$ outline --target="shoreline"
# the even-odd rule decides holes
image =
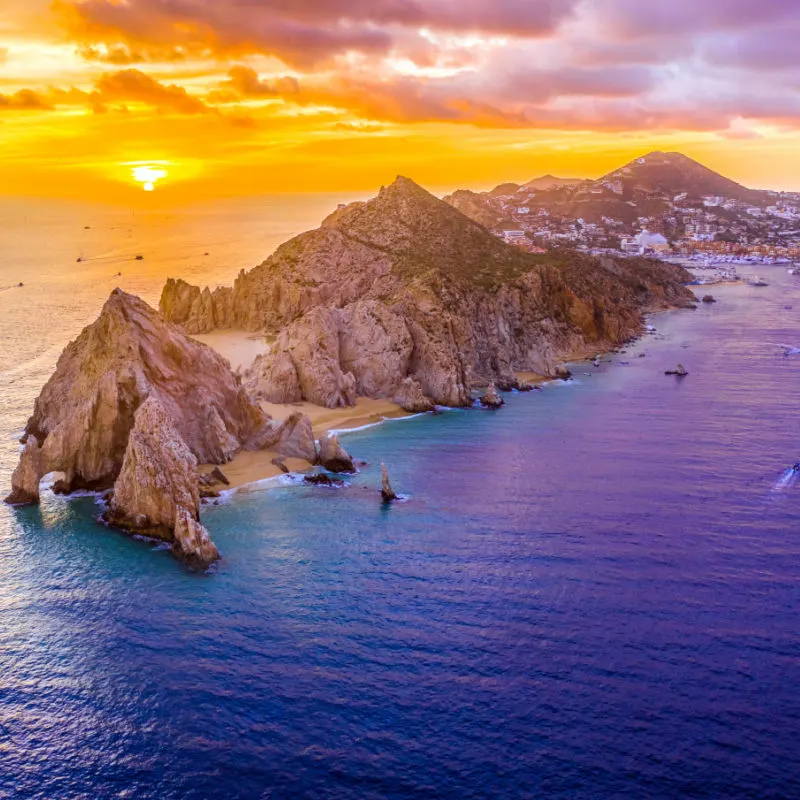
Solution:
[[[359,397],[355,406],[333,409],[316,405],[307,401],[285,404],[261,402],[261,408],[275,420],[282,421],[298,410],[310,418],[315,441],[330,433],[344,435],[388,422],[413,418],[424,414],[408,412],[390,400]],[[239,492],[257,491],[265,481],[273,481],[285,475],[296,475],[309,472],[315,465],[303,459],[284,457],[272,450],[250,451],[241,450],[228,465],[203,464],[198,467],[205,474],[218,465],[230,482],[217,488],[223,496]],[[240,369],[247,369],[260,352],[259,334],[234,330],[223,330],[193,337],[211,347],[234,364],[232,357],[236,358]],[[652,314],[678,310],[682,306],[662,307],[643,309],[641,332],[629,341],[615,344],[606,341],[589,344],[565,354],[560,361],[565,364],[591,363],[594,358],[611,354],[648,334],[647,318]],[[561,382],[560,378],[547,377],[531,371],[515,371],[516,377],[538,389],[547,384]],[[288,473],[275,464],[273,460],[280,460],[287,466]]]
[[[407,412],[392,401],[359,397],[354,407],[332,409],[315,405],[306,401],[290,404],[261,403],[261,408],[275,420],[282,421],[295,412],[299,411],[309,416],[316,441],[328,433],[348,433],[388,421],[411,418],[418,415]],[[229,464],[220,465],[220,469],[230,481],[230,485],[224,487],[225,491],[236,490],[285,474],[276,464],[271,462],[275,459],[282,459],[291,473],[301,473],[310,470],[314,465],[307,461],[297,458],[285,458],[273,450],[247,451],[241,450]],[[200,465],[201,472],[209,472],[214,465]]]

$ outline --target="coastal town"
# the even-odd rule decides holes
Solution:
[[[544,176],[524,184],[505,183],[484,194],[461,189],[444,199],[482,224],[508,243],[536,254],[561,246],[588,251],[725,261],[746,260],[757,263],[780,263],[800,260],[800,193],[750,190],[712,171],[680,153],[650,153],[595,181]]]

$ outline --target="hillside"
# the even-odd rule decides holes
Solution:
[[[461,190],[444,199],[471,218],[495,231],[522,229],[547,242],[552,237],[581,242],[591,246],[618,247],[622,238],[643,229],[656,230],[674,241],[686,237],[689,230],[707,236],[719,233],[730,241],[744,240],[762,243],[773,228],[775,201],[768,193],[744,187],[680,153],[651,152],[594,181],[555,178],[549,175],[520,185],[518,191],[510,191],[517,184],[504,184],[491,192],[478,193]],[[585,226],[593,226],[591,237],[580,237]],[[791,221],[795,203],[790,200],[787,220]],[[773,218],[760,220],[772,205]]]
[[[260,266],[239,276],[233,288],[203,291],[182,281],[169,280],[161,296],[163,315],[192,333],[227,327],[264,331],[273,344],[270,352],[258,360],[244,380],[251,390],[270,402],[293,402],[304,399],[332,408],[352,404],[357,396],[396,398],[400,392],[453,407],[471,404],[471,388],[494,382],[506,387],[516,386],[518,370],[553,376],[560,357],[591,345],[595,350],[614,345],[638,333],[643,309],[685,303],[692,297],[681,283],[689,278],[681,268],[656,262],[616,261],[564,255],[554,258],[531,255],[505,244],[491,232],[406,178],[399,178],[367,203],[354,203],[328,217],[319,228],[288,241]]]
[[[554,176],[549,174],[531,180],[521,186],[522,188],[530,190],[547,190],[567,186],[576,186],[583,183],[588,183],[592,182],[585,179],[575,178],[563,178]]]
[[[715,196],[751,202],[757,202],[764,199],[764,192],[749,189],[717,173],[683,154],[674,152],[666,153],[656,151],[641,157],[599,179],[596,183],[601,185],[618,180],[622,181],[625,195],[631,195],[637,191],[660,193],[673,196],[684,193],[694,197]]]

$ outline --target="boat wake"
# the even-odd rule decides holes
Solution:
[[[784,471],[784,472],[774,485],[772,491],[777,492],[783,491],[794,486],[800,478],[800,471],[793,466]]]

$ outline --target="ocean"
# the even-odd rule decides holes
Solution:
[[[759,267],[770,287],[715,286],[718,304],[653,316],[655,332],[595,367],[575,365],[575,380],[509,396],[501,411],[461,410],[397,421],[342,435],[346,448],[369,464],[341,490],[271,481],[205,511],[204,520],[224,557],[214,575],[193,575],[161,549],[96,525],[96,500],[46,497],[40,508],[0,509],[0,796],[18,798],[270,798],[402,799],[407,798],[800,798],[800,484],[787,468],[800,458],[800,356],[784,356],[780,344],[799,345],[800,280],[779,267]],[[94,317],[120,268],[131,289],[153,302],[165,273],[216,283],[261,260],[272,246],[258,247],[291,223],[291,208],[250,201],[226,218],[153,224],[161,232],[126,246],[87,231],[86,253],[119,253],[121,261],[88,261],[88,268],[53,258],[57,245],[31,222],[25,252],[3,252],[1,467],[5,487],[18,449],[14,440],[63,343]],[[377,490],[382,460],[406,502],[382,507]],[[663,375],[680,361],[691,374],[683,380]],[[145,262],[129,261],[141,249]]]

